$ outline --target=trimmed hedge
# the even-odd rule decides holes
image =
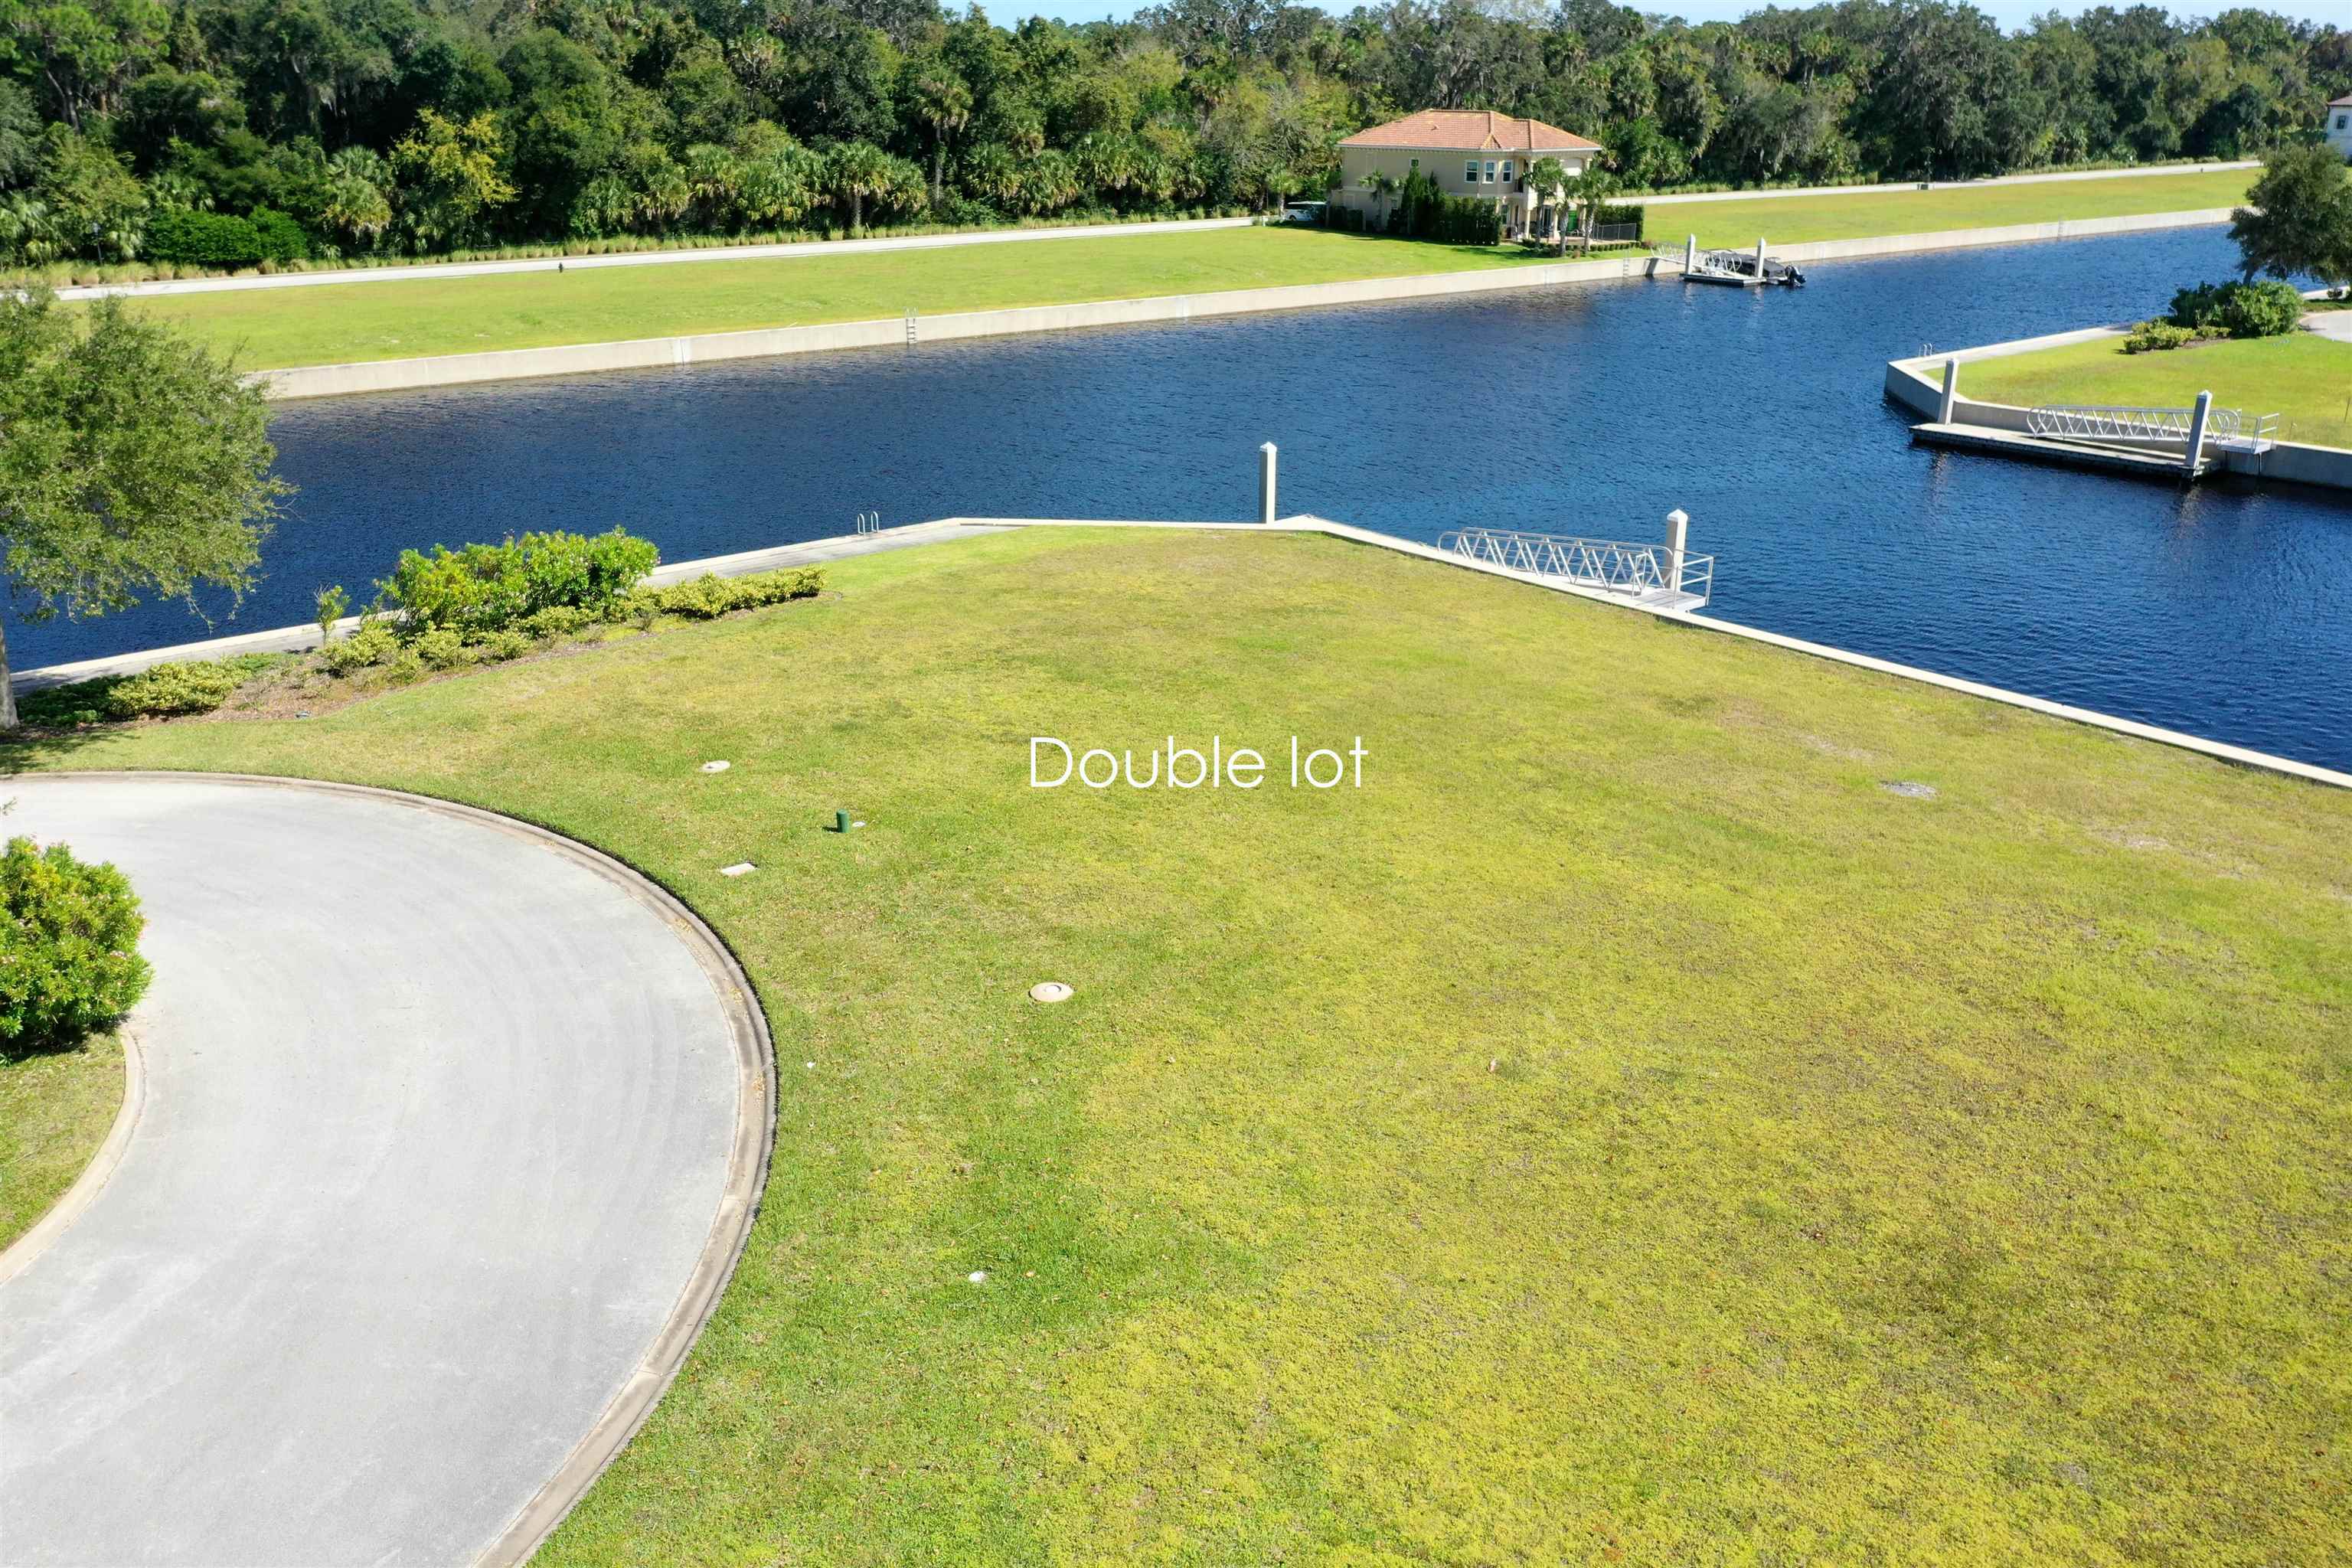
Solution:
[[[64,1046],[125,1014],[143,995],[152,972],[135,949],[144,923],[127,879],[111,864],[79,862],[63,844],[42,848],[21,836],[9,840],[0,855],[0,1047],[14,1053]]]
[[[283,213],[259,207],[249,217],[182,209],[158,212],[148,223],[144,248],[151,261],[234,269],[256,266],[265,261],[282,263],[306,258],[312,250],[309,235],[295,219]]]
[[[710,619],[740,610],[814,596],[823,590],[823,569],[811,567],[730,578],[710,574],[660,589],[643,589],[629,596],[627,609],[674,615],[691,619]]]
[[[58,728],[91,723],[206,713],[218,710],[239,687],[257,674],[285,661],[287,655],[244,655],[227,660],[167,662],[131,675],[103,677],[29,693],[18,701],[20,721],[32,725]]]

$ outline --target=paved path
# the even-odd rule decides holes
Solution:
[[[381,282],[422,281],[509,273],[573,271],[725,260],[787,260],[877,252],[1126,236],[1250,226],[1256,218],[1238,217],[972,231],[858,240],[816,240],[496,261],[436,263],[109,285],[89,285],[58,289],[59,299],[86,299],[105,296],[142,297]]]
[[[2328,311],[2315,311],[2302,317],[2302,324],[2308,330],[2320,336],[2338,342],[2352,342],[2352,309]]]
[[[155,983],[133,1019],[148,1063],[144,1105],[121,1162],[86,1209],[0,1289],[0,1563],[292,1565],[462,1563],[483,1555],[560,1470],[558,1511],[650,1402],[691,1334],[736,1255],[768,1130],[764,1049],[676,908],[594,857],[497,818],[366,792],[174,776],[16,777],[6,827],[123,867],[145,902]]]

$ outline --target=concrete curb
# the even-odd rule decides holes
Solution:
[[[126,1020],[116,1031],[124,1057],[124,1084],[121,1100],[109,1132],[80,1173],[47,1211],[0,1254],[0,1283],[5,1283],[36,1260],[96,1200],[125,1154],[144,1107],[146,1074],[143,1053],[134,1026]]]
[[[709,979],[730,1020],[739,1072],[736,1124],[724,1193],[696,1267],[656,1337],[608,1405],[556,1470],[473,1561],[482,1568],[501,1568],[525,1561],[574,1505],[645,1421],[674,1379],[730,1279],[750,1237],[767,1176],[776,1126],[776,1078],[772,1037],[755,994],[730,950],[689,906],[645,874],[608,853],[542,826],[501,813],[416,793],[328,780],[173,770],[62,770],[49,777],[102,780],[187,777],[264,788],[308,790],[363,796],[468,821],[541,844],[608,880],[664,920],[687,945]]]

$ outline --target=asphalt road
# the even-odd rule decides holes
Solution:
[[[587,858],[508,826],[381,795],[160,776],[10,779],[5,829],[117,863],[144,900],[155,984],[133,1017],[148,1066],[143,1108],[120,1163],[86,1210],[0,1288],[0,1563],[339,1564],[469,1563],[504,1532],[631,1385],[709,1274],[715,1237],[731,1265],[744,1142],[738,1113],[764,1083],[744,1074],[724,981],[660,905]]]

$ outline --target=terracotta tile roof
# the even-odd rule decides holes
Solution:
[[[2330,100],[2326,107],[2332,108],[2352,106],[2352,93],[2347,95]]]
[[[1341,147],[1397,148],[1440,151],[1576,151],[1599,149],[1600,143],[1533,119],[1505,116],[1490,110],[1423,110],[1342,139]]]

